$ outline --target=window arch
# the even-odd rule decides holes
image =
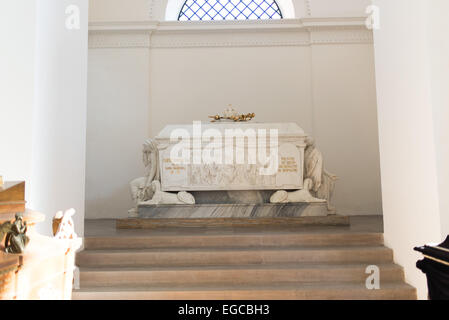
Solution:
[[[177,20],[182,21],[187,21],[191,20],[195,21],[204,20],[245,20],[278,19],[282,19],[283,17],[282,11],[275,0],[185,0],[184,4],[179,12]]]

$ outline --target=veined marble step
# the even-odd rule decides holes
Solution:
[[[266,300],[378,300],[407,300],[416,299],[416,289],[404,283],[389,283],[381,284],[380,290],[367,290],[364,284],[344,283],[336,283],[319,283],[307,284],[259,285],[219,286],[215,285],[211,286],[185,286],[141,287],[125,287],[91,288],[87,287],[73,292],[73,299],[78,300],[153,300]]]
[[[289,246],[338,246],[383,245],[383,234],[379,233],[358,233],[336,232],[327,232],[318,230],[316,231],[302,232],[298,231],[294,232],[248,233],[215,233],[212,231],[208,234],[194,235],[196,234],[184,234],[181,236],[175,234],[163,235],[127,236],[85,237],[84,242],[86,249],[136,249],[182,247],[186,248],[207,247],[244,247],[261,246],[266,247]]]
[[[210,217],[206,218],[196,217],[198,218],[190,217],[178,218],[174,217],[170,218],[134,218],[116,219],[116,229],[155,229],[175,227],[181,228],[216,227],[220,228],[227,227],[233,228],[238,227],[248,228],[249,227],[259,228],[264,226],[268,227],[277,226],[315,227],[320,226],[349,226],[349,217],[337,215],[319,216],[279,217],[259,217],[255,218],[247,217],[238,217],[240,213],[236,213],[237,217]],[[254,209],[254,205],[236,204],[220,204],[216,205],[198,205],[201,206],[207,206],[215,211],[217,206],[226,207],[232,211],[237,210],[236,206],[246,208],[250,207],[250,212]],[[183,207],[190,211],[192,205],[176,205],[176,208]],[[285,204],[266,204],[265,206],[279,206],[282,208]],[[196,204],[192,206],[198,207]]]
[[[183,248],[157,249],[131,250],[86,250],[78,253],[76,261],[79,267],[105,266],[185,266],[257,264],[300,262],[327,263],[332,262],[355,263],[369,263],[374,262],[381,263],[392,262],[393,256],[391,249],[381,246],[355,246],[351,247],[296,247],[246,248]]]
[[[81,287],[137,286],[142,285],[154,286],[168,284],[185,286],[207,284],[230,284],[234,285],[243,284],[297,283],[312,282],[346,282],[365,283],[367,278],[366,269],[368,265],[358,264],[285,264],[286,265],[230,266],[205,267],[131,268],[122,267],[112,268],[82,268],[80,273]],[[378,265],[380,272],[380,283],[403,281],[403,268],[391,263]]]

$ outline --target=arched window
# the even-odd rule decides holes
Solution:
[[[178,18],[179,21],[187,21],[191,20],[195,21],[202,20],[247,20],[270,19],[282,19],[283,17],[281,10],[275,0],[186,0],[183,5],[179,13]]]

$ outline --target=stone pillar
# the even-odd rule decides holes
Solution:
[[[77,212],[74,218],[78,235],[83,236],[84,218],[85,177],[86,119],[87,65],[88,35],[88,0],[38,0],[36,4],[36,19],[35,100],[33,116],[32,167],[31,179],[29,184],[30,192],[29,207],[47,214],[46,223],[42,223],[39,231],[44,234],[51,234],[51,216],[57,211],[74,207]]]
[[[5,181],[29,180],[31,172],[31,157],[32,113],[34,94],[34,65],[35,29],[35,0],[9,0],[0,2],[0,71],[0,88],[2,88],[0,96],[0,173]]]
[[[404,267],[407,281],[418,289],[418,296],[424,300],[427,296],[426,276],[414,265],[421,256],[413,251],[414,246],[432,242],[441,242],[449,232],[449,207],[448,200],[449,164],[447,147],[449,142],[449,128],[448,103],[449,72],[448,51],[449,39],[446,34],[449,24],[445,17],[449,11],[449,2],[444,0],[427,1],[417,0],[373,0],[374,5],[379,7],[380,22],[379,29],[374,31],[374,39],[377,85],[379,131],[382,186],[382,195],[386,245],[394,249],[395,261]]]

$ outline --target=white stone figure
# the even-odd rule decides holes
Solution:
[[[315,143],[313,138],[309,137],[306,140],[307,148],[306,146],[304,157],[305,157],[304,166],[304,179],[312,179],[312,185],[310,190],[313,195],[318,198],[327,200],[328,210],[331,211],[335,211],[335,209],[330,203],[333,192],[334,191],[335,183],[338,178],[337,176],[328,172],[324,167],[323,157],[321,152],[316,148]]]
[[[136,206],[128,211],[130,216],[137,216],[137,205],[141,202],[151,199],[153,195],[151,183],[155,180],[160,180],[160,175],[158,153],[157,145],[155,141],[149,138],[143,145],[143,161],[145,168],[145,176],[133,180],[130,184],[130,189],[133,200]]]
[[[77,239],[78,237],[75,231],[74,226],[74,222],[72,216],[77,212],[72,208],[67,210],[63,213],[62,211],[58,211],[55,215],[53,219],[53,227],[54,237],[57,239]]]
[[[161,191],[161,185],[159,181],[156,180],[152,182],[152,188],[153,196],[151,200],[146,201],[138,203],[141,205],[146,205],[169,204],[195,204],[195,199],[192,194],[187,192],[183,191],[177,193],[173,193]]]
[[[282,190],[275,192],[270,198],[270,203],[295,203],[299,202],[312,203],[322,203],[327,201],[325,200],[316,198],[310,193],[310,189],[312,185],[312,180],[307,178],[304,182],[304,188],[300,190],[289,192]]]

